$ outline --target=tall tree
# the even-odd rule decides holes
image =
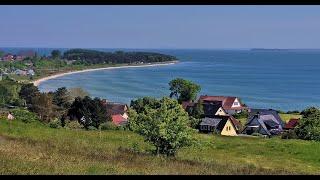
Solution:
[[[72,119],[76,119],[88,130],[89,126],[93,126],[97,128],[101,125],[100,124],[107,121],[107,112],[102,102],[99,98],[91,99],[91,98],[87,96],[84,98],[77,97],[73,103],[72,104],[70,109],[69,110],[68,114],[71,118]]]
[[[53,50],[51,53],[52,58],[55,59],[59,59],[61,56],[61,52],[58,50]]]
[[[47,93],[40,93],[40,95],[32,98],[32,105],[30,108],[31,111],[36,113],[43,122],[49,122],[58,116],[56,112],[57,108],[53,103],[53,99],[51,95]]]
[[[171,92],[170,97],[176,97],[179,103],[183,102],[184,101],[188,101],[195,100],[197,96],[197,94],[201,89],[201,87],[191,81],[180,78],[176,78],[169,82],[170,90]]]
[[[58,88],[53,94],[53,103],[58,106],[65,109],[68,109],[70,106],[71,105],[70,102],[71,97],[69,95],[68,91],[66,87],[60,87],[62,88]]]
[[[77,97],[83,98],[87,96],[90,96],[90,94],[86,91],[79,87],[74,87],[76,88],[72,88],[68,89],[68,96],[70,97],[69,101],[70,100],[69,102],[72,103],[75,99]]]
[[[19,96],[26,101],[27,104],[31,104],[32,98],[37,96],[40,95],[40,92],[37,86],[33,86],[35,85],[31,83],[29,84],[23,84],[19,93]]]
[[[140,98],[136,100],[132,100],[130,104],[130,107],[138,113],[143,113],[141,112],[145,111],[146,107],[150,107],[155,108],[160,107],[160,103],[159,102],[156,98],[150,97],[142,97],[144,98]]]
[[[194,131],[189,127],[189,117],[182,107],[176,100],[165,97],[159,101],[160,107],[156,108],[151,107],[147,106],[145,111],[138,113],[131,109],[129,113],[130,114],[129,123],[130,129],[144,136],[145,140],[151,143],[155,146],[157,154],[164,154],[168,156],[174,156],[178,149],[191,144],[193,139],[192,135]]]

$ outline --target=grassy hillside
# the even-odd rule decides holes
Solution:
[[[96,131],[73,130],[63,129],[53,129],[38,123],[27,124],[17,121],[13,122],[11,131],[6,120],[0,119],[0,174],[302,174],[319,174],[320,170],[320,143],[308,141],[294,140],[282,140],[277,138],[269,139],[248,138],[240,137],[224,137],[200,134],[198,136],[199,142],[192,147],[184,148],[178,153],[176,158],[155,157],[148,152],[153,148],[143,141],[142,137],[127,131],[104,131],[100,133]]]

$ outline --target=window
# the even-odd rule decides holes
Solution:
[[[240,104],[238,102],[234,102],[233,105],[238,106]]]

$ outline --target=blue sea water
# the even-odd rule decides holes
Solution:
[[[129,103],[133,99],[145,96],[149,96],[160,97],[169,95],[169,91],[168,82],[173,79],[179,77],[191,80],[201,85],[201,90],[200,94],[214,95],[237,96],[241,98],[243,102],[250,107],[259,108],[268,108],[279,109],[284,111],[291,110],[301,110],[307,107],[320,105],[320,51],[297,50],[279,51],[226,50],[175,50],[143,50],[146,51],[158,52],[177,56],[180,62],[173,65],[154,67],[119,69],[95,71],[68,75],[44,82],[38,87],[43,91],[51,91],[63,86],[69,87],[81,87],[88,91],[91,96],[105,98],[111,101]]]

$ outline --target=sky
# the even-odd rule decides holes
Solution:
[[[0,5],[0,47],[34,47],[57,48],[146,48],[150,49],[165,48],[190,49],[236,49],[259,48],[309,48],[316,49],[320,48],[320,6],[274,6],[261,6],[255,5],[247,6],[213,5],[209,6],[189,5],[171,6],[167,5],[125,6],[121,5],[115,6],[108,5],[102,6],[73,6],[69,5],[57,6],[42,6],[38,5],[30,6],[8,6]]]

